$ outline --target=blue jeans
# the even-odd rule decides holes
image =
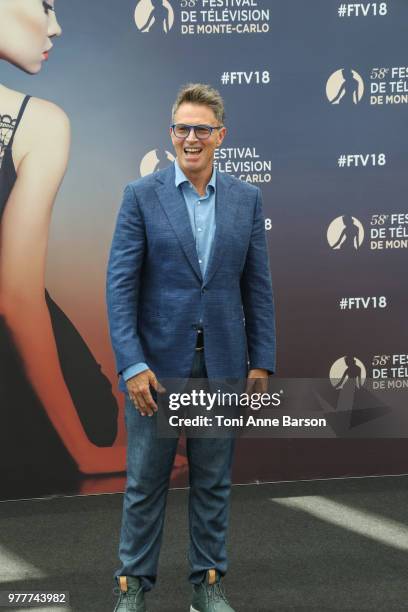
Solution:
[[[164,523],[166,502],[171,472],[177,448],[178,438],[156,438],[155,424],[156,414],[151,417],[142,417],[127,396],[125,414],[128,438],[127,461],[127,482],[125,491],[119,553],[121,568],[116,572],[116,576],[139,576],[144,590],[150,590],[155,584]],[[189,529],[190,537],[189,560],[191,569],[189,582],[197,584],[203,580],[208,569],[214,568],[223,576],[227,570],[226,538],[231,484],[231,471],[235,438],[187,438],[187,454],[189,465]],[[207,378],[203,351],[196,351],[191,374],[191,378]]]

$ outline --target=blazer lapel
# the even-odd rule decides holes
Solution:
[[[222,262],[227,240],[226,237],[232,226],[234,218],[234,202],[230,190],[232,183],[228,176],[217,171],[216,196],[216,208],[215,212],[216,226],[214,241],[208,265],[205,276],[205,283],[208,283],[216,271],[221,262]]]
[[[202,283],[202,277],[197,254],[195,242],[185,201],[181,192],[175,185],[175,177],[174,164],[157,176],[156,189],[160,202],[167,217],[193,270]]]

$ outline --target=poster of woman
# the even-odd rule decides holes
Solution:
[[[22,481],[29,482],[31,474],[41,473],[40,482],[61,482],[81,474],[94,474],[122,472],[125,466],[124,445],[115,445],[118,428],[118,407],[108,379],[73,323],[47,292],[45,284],[48,238],[53,206],[68,163],[70,146],[70,122],[64,111],[53,103],[15,90],[0,82],[0,351],[1,355],[0,392],[1,417],[0,470],[17,488],[24,489]],[[31,75],[37,75],[58,50],[57,42],[62,33],[53,0],[0,0],[0,61]]]

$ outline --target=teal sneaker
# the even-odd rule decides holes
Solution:
[[[215,569],[212,569],[207,571],[205,580],[200,585],[193,585],[192,604],[191,602],[190,612],[235,612],[228,602],[220,576]]]
[[[144,597],[144,593],[140,579],[137,577],[127,576],[118,576],[119,591],[120,593],[119,599],[114,609],[114,612],[146,612]]]

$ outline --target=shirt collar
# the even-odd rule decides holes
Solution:
[[[190,184],[194,188],[194,187],[181,169],[178,163],[177,158],[174,162],[175,170],[175,184],[178,188],[181,184],[186,183]],[[216,191],[216,169],[213,165],[213,170],[212,175],[208,183],[207,188],[210,186],[213,188],[214,192]]]

